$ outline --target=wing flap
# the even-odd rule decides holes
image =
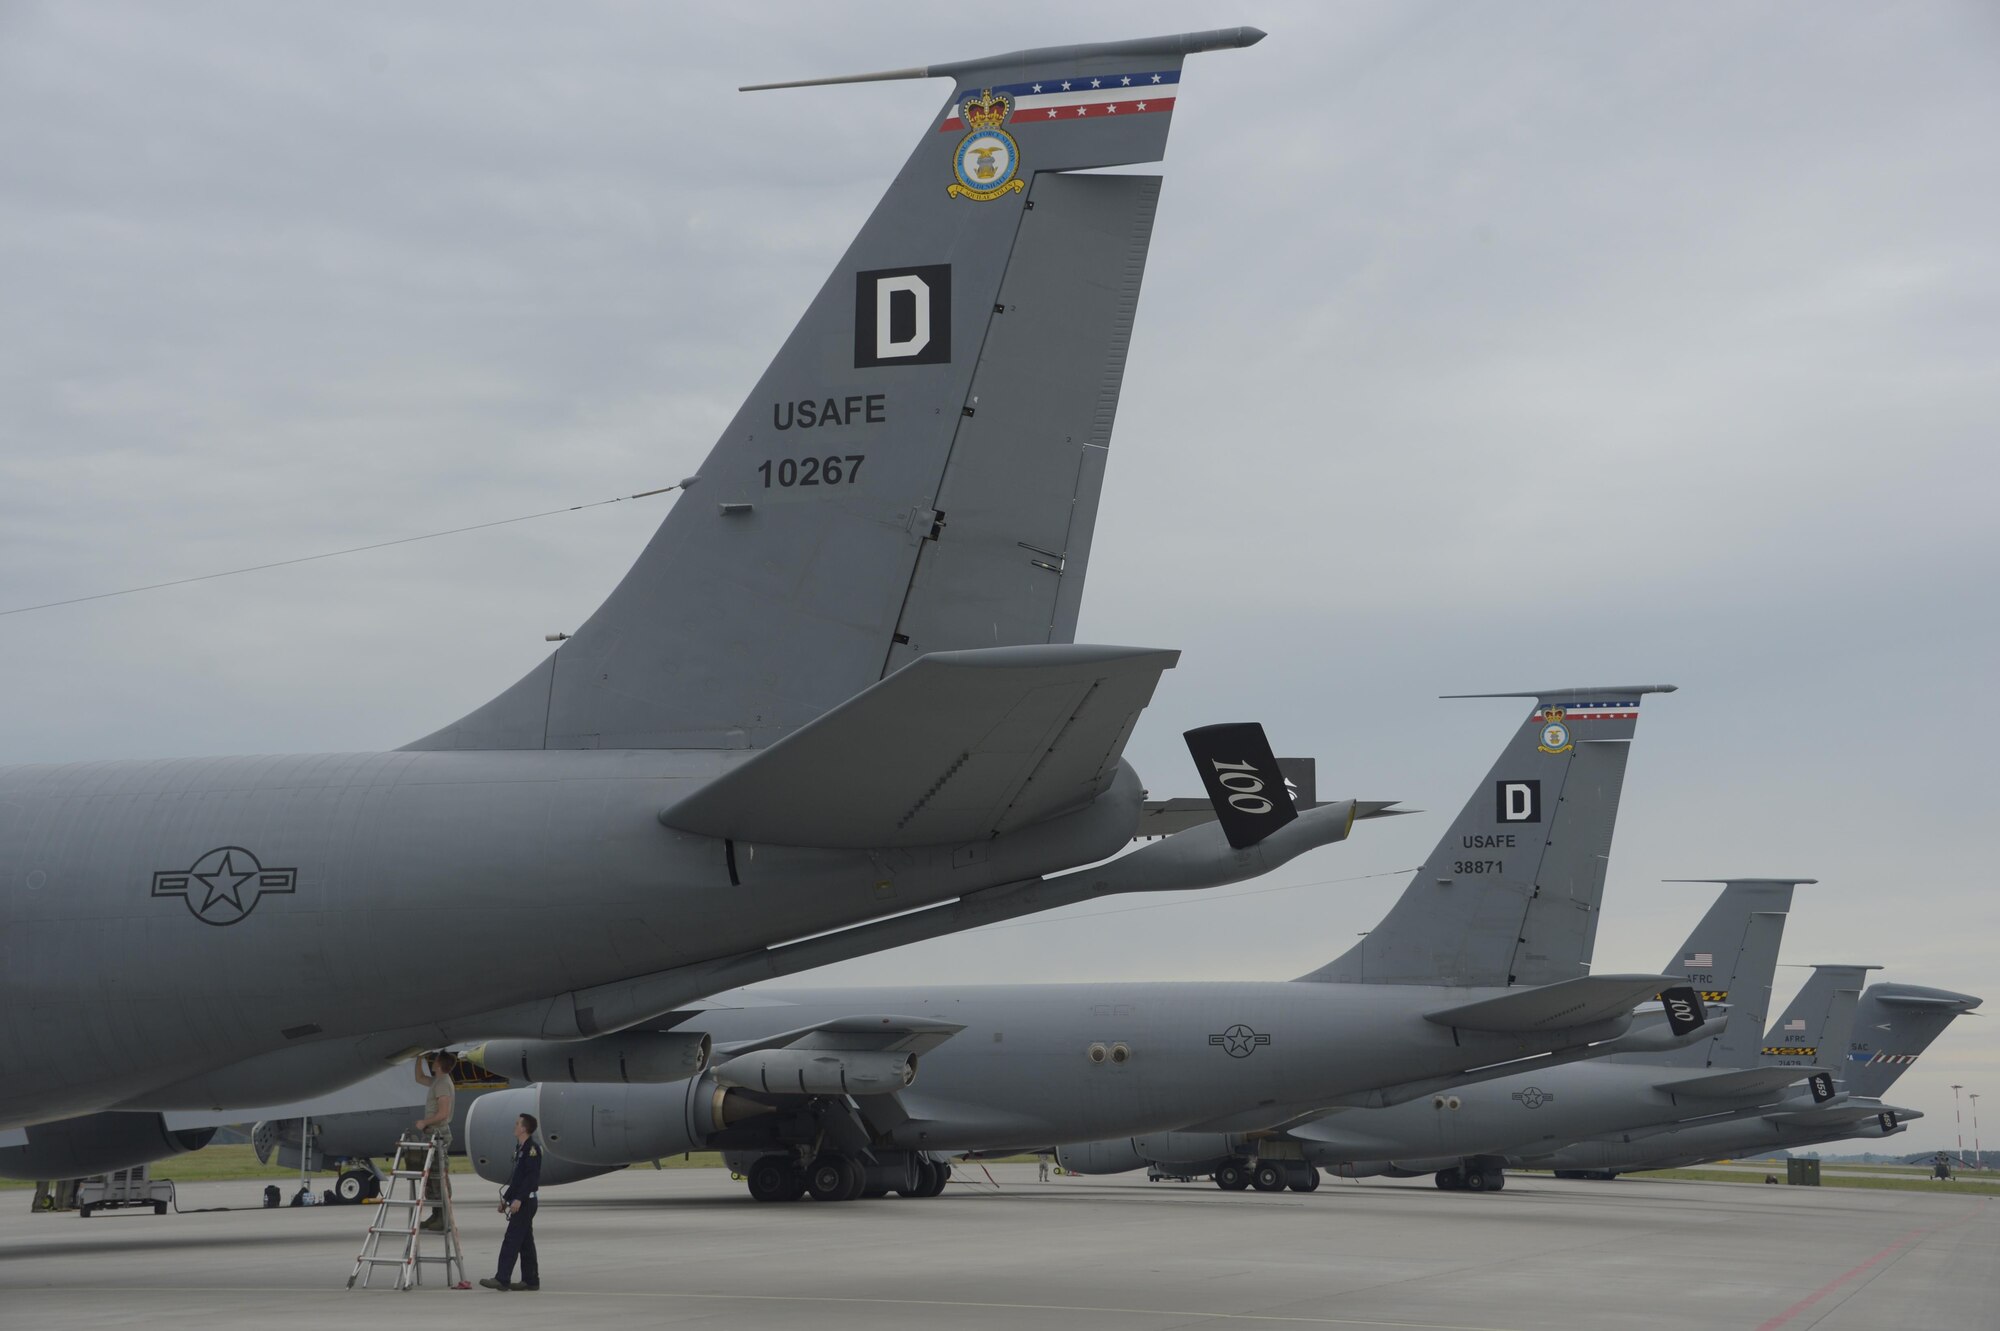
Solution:
[[[1425,1019],[1439,1025],[1496,1033],[1530,1033],[1589,1025],[1631,1014],[1635,1007],[1677,982],[1670,976],[1628,975],[1582,976],[1546,985],[1516,989],[1502,995],[1425,1014]]]
[[[1080,807],[1106,790],[1137,718],[1179,653],[1155,649],[1056,644],[939,653],[919,659],[742,763],[662,813],[663,824],[697,834],[772,844],[841,848],[867,848],[951,844],[991,837]]]

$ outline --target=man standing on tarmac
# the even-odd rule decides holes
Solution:
[[[414,1123],[417,1130],[428,1133],[437,1139],[439,1147],[439,1167],[427,1185],[427,1198],[436,1207],[422,1227],[431,1232],[441,1232],[446,1228],[443,1196],[449,1188],[449,1170],[448,1161],[455,1107],[455,1055],[449,1051],[437,1051],[419,1057],[415,1070],[416,1080],[427,1087],[425,1113]]]
[[[501,1291],[538,1291],[540,1287],[538,1259],[532,1228],[536,1211],[541,1164],[541,1149],[533,1139],[539,1123],[533,1115],[523,1114],[517,1117],[515,1128],[517,1144],[512,1175],[502,1195],[499,1211],[509,1218],[495,1277],[480,1279],[480,1286]],[[518,1256],[522,1278],[521,1283],[510,1283]]]

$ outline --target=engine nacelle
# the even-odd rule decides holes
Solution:
[[[775,1094],[820,1096],[885,1094],[903,1089],[913,1083],[917,1064],[913,1054],[882,1051],[845,1051],[805,1048],[777,1048],[744,1053],[716,1066],[713,1075],[718,1085]]]
[[[158,1113],[104,1112],[27,1127],[27,1145],[0,1148],[0,1176],[26,1180],[52,1180],[82,1178],[148,1163],[195,1150],[207,1145],[218,1129],[211,1127],[169,1131]]]
[[[1202,1168],[1211,1167],[1229,1158],[1254,1153],[1241,1148],[1241,1140],[1219,1133],[1164,1132],[1132,1138],[1133,1145],[1150,1163],[1163,1163]]]
[[[1056,1158],[1060,1166],[1070,1173],[1100,1175],[1124,1173],[1147,1167],[1152,1162],[1136,1148],[1131,1138],[1120,1138],[1072,1144],[1056,1147]]]
[[[631,1031],[589,1040],[563,1041],[529,1039],[495,1040],[465,1051],[464,1058],[519,1085],[542,1082],[635,1084],[679,1082],[702,1072],[709,1062],[711,1039],[706,1033]]]
[[[529,1087],[489,1092],[473,1104],[465,1119],[465,1150],[479,1176],[491,1183],[505,1184],[511,1179],[514,1153],[518,1144],[514,1134],[515,1121],[522,1112],[540,1117],[540,1089]],[[565,1158],[550,1149],[542,1124],[543,1152],[540,1186],[552,1186],[599,1176],[622,1168],[624,1162],[606,1165],[582,1163]]]

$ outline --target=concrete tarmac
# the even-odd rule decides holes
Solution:
[[[1440,1193],[1426,1181],[1327,1181],[1315,1194],[1224,1193],[1210,1185],[1064,1177],[1038,1184],[1033,1165],[967,1166],[939,1199],[758,1205],[720,1170],[634,1170],[546,1192],[537,1226],[545,1286],[540,1294],[344,1289],[373,1207],[326,1207],[182,1214],[31,1215],[26,1193],[0,1194],[0,1326],[297,1327],[632,1325],[888,1331],[965,1327],[1028,1331],[1275,1326],[1484,1331],[1598,1331],[1623,1328],[1862,1331],[1888,1327],[1988,1331],[2000,1326],[2000,1202],[1944,1193],[1632,1180],[1603,1183],[1515,1177],[1501,1194]],[[491,1274],[502,1227],[490,1184],[457,1181],[472,1277]],[[255,1204],[262,1180],[183,1186],[184,1208]]]

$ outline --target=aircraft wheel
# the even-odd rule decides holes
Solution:
[[[751,1197],[760,1202],[774,1202],[792,1200],[799,1194],[791,1191],[796,1170],[789,1159],[783,1156],[774,1155],[761,1158],[753,1164],[747,1175],[747,1184]]]
[[[83,1204],[78,1206],[78,1212],[79,1218],[89,1218],[93,1213],[95,1206],[88,1204]]]
[[[864,1186],[860,1196],[867,1199],[875,1199],[887,1196],[891,1189],[887,1187],[877,1185],[875,1186]]]
[[[922,1195],[926,1197],[936,1197],[942,1194],[952,1179],[952,1167],[948,1160],[928,1161],[932,1173],[931,1180]]]
[[[1320,1186],[1321,1176],[1318,1168],[1310,1165],[1290,1176],[1289,1187],[1296,1192],[1307,1193],[1314,1191]]]
[[[1226,1191],[1240,1191],[1247,1187],[1250,1181],[1248,1170],[1242,1163],[1235,1161],[1227,1161],[1214,1171],[1214,1180],[1218,1187]]]
[[[153,1204],[153,1211],[156,1216],[164,1216],[167,1212],[167,1204],[163,1201],[155,1201]]]
[[[848,1171],[844,1157],[829,1154],[817,1157],[808,1168],[806,1178],[806,1189],[816,1201],[832,1201],[847,1200],[847,1190],[853,1178]]]
[[[1462,1189],[1465,1185],[1465,1177],[1461,1170],[1454,1168],[1439,1171],[1436,1175],[1436,1185],[1440,1190],[1453,1191]]]
[[[1503,1190],[1506,1184],[1506,1176],[1503,1168],[1494,1167],[1483,1171],[1486,1178],[1486,1190],[1491,1191],[1498,1191]]]
[[[861,1198],[867,1190],[867,1178],[865,1168],[859,1160],[849,1156],[837,1157],[847,1176],[847,1184],[837,1199],[843,1201],[853,1201]]]
[[[334,1191],[341,1203],[356,1204],[373,1194],[376,1187],[375,1177],[371,1171],[356,1168],[343,1172],[336,1181]]]
[[[1282,1166],[1274,1162],[1261,1162],[1251,1173],[1251,1186],[1260,1191],[1273,1192],[1283,1190],[1287,1183],[1286,1172]]]
[[[789,1202],[798,1201],[807,1194],[807,1172],[793,1164],[788,1171],[784,1190],[778,1200]]]
[[[1489,1187],[1489,1175],[1486,1170],[1476,1167],[1467,1167],[1462,1171],[1463,1185],[1467,1191],[1482,1192],[1487,1191]]]

